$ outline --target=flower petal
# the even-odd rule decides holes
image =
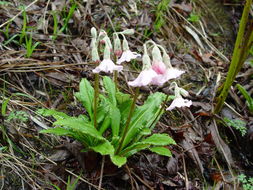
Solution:
[[[171,104],[166,110],[171,110],[177,107],[179,108],[182,107],[190,107],[192,105],[192,101],[187,99],[183,99],[182,97],[179,97],[175,98]]]
[[[148,69],[141,71],[141,73],[139,75],[134,81],[128,82],[129,85],[135,87],[148,86],[146,85],[150,84],[154,77],[157,76],[156,72],[154,70],[150,69]]]
[[[166,70],[166,66],[163,62],[159,61],[153,61],[152,65],[152,69],[158,74],[165,74]]]
[[[185,73],[185,71],[179,70],[175,68],[169,68],[169,70],[168,68],[166,72],[167,80],[173,79],[178,77],[184,73]]]
[[[126,61],[126,62],[130,62],[132,59],[136,59],[136,58],[141,56],[141,55],[135,52],[131,52],[130,50],[127,50],[123,52],[121,57],[117,62],[117,64],[120,64]]]
[[[108,59],[104,59],[93,71],[93,73],[100,73],[102,71],[108,73],[110,72],[111,73],[114,71],[121,71],[123,68],[123,66],[119,66],[114,64],[112,60]]]

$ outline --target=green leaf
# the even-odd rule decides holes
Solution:
[[[119,155],[121,155],[127,157],[131,156],[136,153],[142,150],[146,149],[150,147],[150,144],[146,144],[141,142],[138,142],[133,144],[129,146],[128,146],[123,150],[120,152],[119,151]]]
[[[64,126],[66,128],[71,129],[75,131],[92,137],[101,140],[105,140],[94,127],[94,126],[87,122],[79,118],[76,118],[72,117],[67,119],[57,120],[58,121],[54,122],[54,125]]]
[[[154,146],[164,146],[172,144],[176,144],[176,143],[169,135],[165,134],[153,134],[153,135],[139,142],[134,143],[131,145],[122,150],[119,154],[124,156],[128,157],[140,151],[148,148],[153,145]]]
[[[127,134],[123,142],[123,148],[133,140],[141,131],[144,127],[148,128],[152,127],[148,125],[151,125],[155,118],[155,114],[159,112],[160,106],[163,101],[164,100],[165,100],[166,95],[162,93],[157,92],[149,96],[145,103],[142,106],[138,107],[137,108],[134,113],[130,123],[129,129],[127,132]]]
[[[96,152],[100,153],[102,155],[109,155],[114,154],[114,148],[109,141],[106,140],[105,142],[101,143],[98,144],[98,145],[90,147],[90,148]]]
[[[120,137],[118,136],[114,136],[113,138],[112,136],[111,144],[115,147],[117,147],[119,144]]]
[[[160,155],[164,156],[171,157],[172,155],[170,150],[164,147],[151,147],[153,148],[149,148],[149,150]]]
[[[253,112],[253,99],[250,95],[245,89],[244,87],[239,84],[236,85],[236,86],[238,89],[243,95],[247,102],[247,104],[249,108],[250,112]]]
[[[43,108],[38,110],[37,109],[37,113],[40,115],[45,116],[53,116],[56,120],[61,119],[67,119],[71,117],[66,114],[62,112],[58,112],[58,111],[51,109],[47,109]]]
[[[111,79],[110,77],[106,76],[104,76],[103,79],[103,83],[107,93],[108,93],[109,100],[115,107],[116,105],[116,96],[115,98],[116,92],[116,88],[114,83]]]
[[[119,109],[113,105],[110,106],[110,111],[109,113],[111,120],[112,135],[114,136],[118,136],[119,134],[120,125],[121,117]]]
[[[103,122],[104,118],[107,116],[108,116],[108,115],[110,108],[111,103],[110,102],[108,99],[108,98],[105,97],[101,94],[99,94],[100,101],[97,112],[97,122],[99,123]]]
[[[124,123],[126,122],[130,109],[132,102],[132,100],[129,94],[125,94],[119,91],[117,91],[116,94],[116,99],[118,104],[117,106],[120,111],[121,115],[121,122]]]
[[[128,101],[131,101],[131,98],[129,94],[125,94],[119,91],[117,91],[115,95],[116,97],[116,101],[117,99],[118,104],[121,104]]]
[[[148,128],[143,128],[140,133],[142,136],[146,136],[151,134],[151,130]]]
[[[110,125],[111,123],[111,118],[108,116],[106,116],[105,119],[104,119],[102,124],[99,129],[99,133],[102,135]]]
[[[82,79],[80,83],[79,89],[80,87],[80,92],[75,93],[75,95],[77,98],[83,105],[86,109],[91,119],[93,118],[93,111],[92,113],[93,107],[94,91],[94,90],[90,83],[87,79]]]
[[[131,98],[130,100],[128,100],[120,104],[119,103],[117,107],[119,108],[121,115],[121,123],[125,123],[128,117],[128,116],[132,102]]]
[[[165,134],[153,134],[153,135],[141,141],[142,143],[158,146],[163,146],[171,144],[174,144],[175,146],[176,143],[169,135]]]
[[[68,136],[73,133],[67,129],[58,127],[55,128],[51,128],[39,131],[41,132],[39,133],[48,133],[61,136]]]
[[[112,162],[119,167],[120,167],[126,163],[127,162],[127,158],[125,157],[120,156],[116,155],[111,155],[110,157]]]

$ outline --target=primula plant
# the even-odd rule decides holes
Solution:
[[[167,134],[152,134],[152,130],[159,120],[165,109],[165,104],[171,97],[163,93],[157,92],[150,95],[142,105],[136,105],[139,93],[139,88],[148,85],[157,85],[161,86],[171,79],[178,77],[185,72],[172,67],[170,63],[170,59],[164,48],[152,41],[149,41],[144,44],[144,54],[142,57],[143,69],[135,80],[127,83],[135,89],[134,96],[121,92],[117,85],[117,81],[118,73],[123,71],[122,63],[127,62],[142,56],[139,54],[130,50],[126,37],[126,35],[132,35],[134,31],[129,29],[122,32],[113,33],[113,46],[110,39],[103,29],[97,36],[97,30],[92,27],[91,32],[92,37],[91,44],[91,48],[92,62],[97,65],[93,71],[95,77],[94,86],[86,79],[82,79],[80,83],[80,91],[75,93],[75,97],[80,101],[88,114],[82,114],[77,117],[70,116],[64,113],[49,109],[42,109],[38,112],[44,116],[53,116],[56,121],[52,124],[56,127],[40,131],[43,133],[49,133],[61,136],[68,136],[73,138],[83,144],[83,151],[94,151],[104,155],[109,155],[113,163],[119,167],[126,163],[127,158],[140,151],[146,149],[164,156],[171,156],[171,153],[167,146],[176,144],[174,140]],[[167,109],[171,110],[177,107],[189,106],[192,104],[190,100],[183,99],[181,95],[187,96],[188,92],[181,88],[173,81],[173,86],[175,90],[175,99]],[[114,80],[107,76],[101,76],[101,73],[113,73]],[[103,60],[100,62],[100,54],[103,54]],[[102,81],[101,89],[99,85],[100,77]],[[120,40],[119,36],[123,37]]]

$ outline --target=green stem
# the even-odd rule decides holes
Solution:
[[[120,151],[121,149],[126,136],[129,129],[130,124],[131,120],[132,117],[135,109],[136,103],[139,93],[139,88],[138,86],[135,90],[134,98],[131,105],[128,117],[126,123],[126,124],[123,130],[122,136],[119,143],[119,148],[118,146],[116,153],[115,152],[116,156]]]
[[[114,71],[113,74],[113,79],[115,84],[115,88],[117,92],[118,86],[118,71]],[[118,58],[116,57],[118,56],[114,55],[114,62],[117,63]]]
[[[247,58],[249,54],[249,52],[252,46],[253,40],[253,19],[251,19],[251,27],[250,27],[246,36],[245,39],[248,39],[248,43],[246,42],[247,44],[244,45],[241,51],[242,52],[241,54],[239,63],[236,69],[235,75],[234,78],[235,78],[237,74],[241,69],[243,65],[243,64]]]
[[[217,99],[217,103],[213,112],[216,114],[220,111],[222,107],[229,92],[231,86],[238,72],[241,67],[243,59],[241,59],[245,57],[248,55],[243,55],[247,53],[248,52],[242,51],[243,47],[248,45],[248,39],[244,39],[245,30],[248,20],[249,13],[251,4],[252,4],[252,0],[247,0],[245,5],[244,8],[240,24],[234,49],[231,63],[229,69],[224,86],[221,93]],[[246,44],[242,43],[245,42]]]
[[[97,128],[97,108],[98,104],[99,88],[99,75],[97,72],[95,75],[94,93],[94,113],[93,117],[94,121],[94,127]]]
[[[116,92],[118,88],[118,71],[114,71],[113,74],[113,79],[115,84]]]

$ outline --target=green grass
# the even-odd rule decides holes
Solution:
[[[157,33],[158,31],[159,33],[160,28],[165,24],[164,15],[164,13],[165,15],[169,7],[170,0],[161,0],[161,2],[157,5],[156,9],[155,14],[156,19],[155,20],[154,27]]]

